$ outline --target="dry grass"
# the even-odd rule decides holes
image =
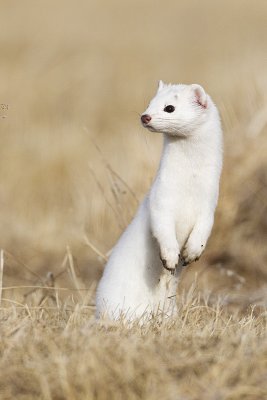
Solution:
[[[0,256],[1,350],[0,399],[40,399],[197,399],[267,399],[266,383],[267,225],[267,74],[267,46],[266,1],[228,0],[223,2],[186,0],[165,2],[112,0],[108,2],[60,0],[15,2],[11,0],[1,5],[0,26],[0,172],[0,248],[4,249]],[[176,321],[158,325],[155,320],[149,328],[95,325],[91,319],[94,289],[109,251],[130,219],[152,180],[158,163],[161,145],[161,136],[146,133],[140,126],[138,113],[142,112],[154,92],[158,78],[170,82],[201,83],[212,96],[220,109],[225,135],[225,161],[219,206],[212,236],[204,256],[183,273],[178,295],[180,314]]]
[[[220,302],[214,303],[207,297],[203,302],[192,292],[179,299],[179,316],[173,321],[166,321],[160,325],[155,319],[150,326],[141,327],[137,325],[128,328],[121,324],[95,323],[90,308],[83,304],[71,303],[51,307],[47,304],[39,307],[29,306],[1,309],[1,355],[0,368],[1,372],[0,387],[1,399],[91,399],[154,399],[197,399],[213,400],[218,399],[254,399],[262,400],[267,397],[267,386],[266,373],[267,363],[266,312],[250,308],[244,315],[237,311],[230,311]]]

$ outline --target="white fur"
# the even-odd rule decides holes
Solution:
[[[217,203],[222,162],[222,134],[219,116],[215,105],[200,85],[167,85],[160,81],[158,90],[144,114],[149,115],[152,119],[145,125],[150,131],[163,133],[164,143],[160,165],[152,187],[139,208],[136,215],[119,240],[112,252],[97,290],[96,301],[96,317],[107,316],[113,319],[123,317],[130,321],[136,318],[149,318],[153,314],[161,313],[168,316],[173,314],[176,310],[175,296],[181,267],[198,259],[204,250],[213,225],[214,213]],[[175,110],[170,113],[163,110],[168,105],[174,106]]]

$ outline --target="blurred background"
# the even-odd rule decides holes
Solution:
[[[151,183],[158,164],[162,142],[160,135],[146,132],[139,123],[139,117],[156,91],[158,79],[174,83],[200,83],[212,97],[220,110],[224,130],[225,148],[224,168],[215,225],[206,251],[202,258],[183,273],[181,289],[186,289],[195,280],[201,289],[223,294],[246,302],[265,301],[267,276],[267,61],[267,4],[265,0],[225,0],[220,2],[212,0],[126,1],[119,0],[93,1],[49,0],[45,2],[8,0],[1,2],[0,27],[0,245],[4,252],[3,286],[45,284],[54,276],[57,285],[87,287],[98,280],[103,270],[104,259],[130,220]]]

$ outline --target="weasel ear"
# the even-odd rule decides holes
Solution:
[[[163,81],[161,80],[159,80],[158,85],[158,91],[157,89],[158,92],[162,90],[165,85]]]
[[[191,86],[194,92],[195,97],[198,104],[202,106],[203,108],[207,108],[208,102],[208,98],[206,93],[202,87],[203,86],[201,86],[197,84],[192,84]]]

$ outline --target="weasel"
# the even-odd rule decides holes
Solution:
[[[143,126],[153,132],[163,133],[164,142],[160,164],[154,182],[131,223],[124,232],[115,246],[107,263],[96,292],[96,318],[107,316],[112,319],[124,318],[128,320],[150,318],[155,315],[173,316],[176,311],[176,292],[179,276],[183,266],[198,260],[205,248],[213,225],[215,208],[217,204],[222,163],[222,132],[219,114],[215,105],[209,96],[200,85],[165,84],[160,80],[157,92],[146,110],[141,116]]]

